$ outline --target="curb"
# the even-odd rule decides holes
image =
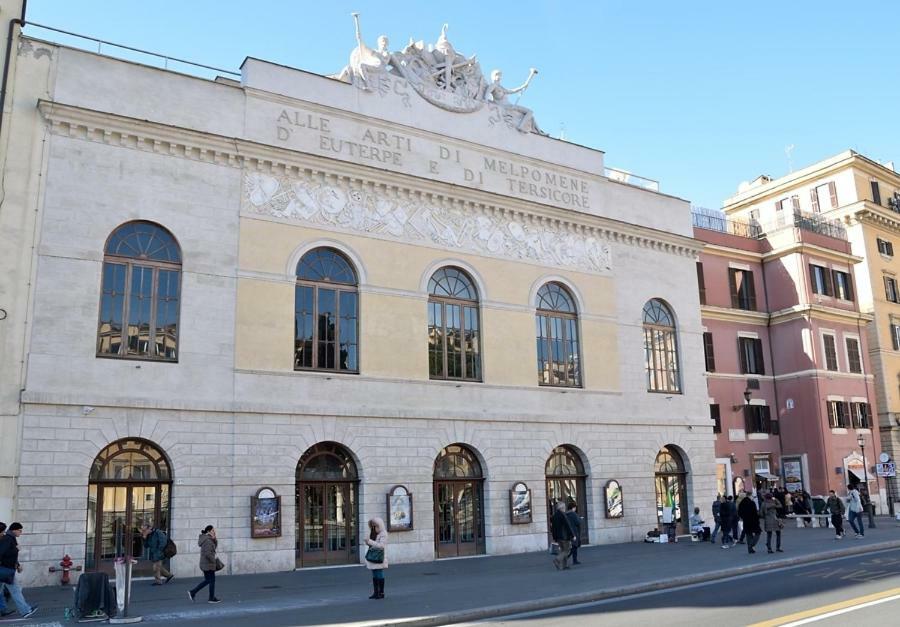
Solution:
[[[662,581],[657,581],[611,589],[607,589],[517,603],[491,606],[436,615],[403,619],[392,619],[385,621],[374,620],[365,622],[367,627],[435,627],[544,610],[553,609],[642,593],[652,592],[718,580],[722,578],[751,574],[792,566],[803,565],[829,559],[841,558],[892,549],[900,548],[900,541],[890,541],[815,554],[810,554],[793,558],[714,571]]]

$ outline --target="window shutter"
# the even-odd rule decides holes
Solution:
[[[763,354],[762,341],[759,339],[754,339],[753,344],[755,355],[757,369],[756,374],[764,375],[765,371],[763,358]]]
[[[893,296],[891,294],[889,281],[890,281],[889,277],[885,276],[883,278],[885,293],[886,300],[891,301]]]
[[[831,273],[828,268],[824,267],[823,266],[822,271],[824,282],[825,295],[830,296],[834,296],[835,294],[834,284],[832,278]]]
[[[837,198],[836,193],[836,184],[831,180],[828,184],[828,188],[830,197],[831,208],[837,208],[838,206]]]
[[[740,365],[740,369],[742,374],[748,374],[749,370],[747,361],[747,349],[746,345],[747,339],[739,337],[738,340],[738,350]]]
[[[749,302],[749,309],[753,311],[757,310],[756,304],[755,285],[753,276],[753,272],[746,272],[745,275],[747,283],[747,290]]]
[[[710,404],[710,417],[714,422],[713,428],[713,432],[717,434],[721,433],[721,429],[720,406],[717,404]]]
[[[700,304],[705,306],[706,302],[706,293],[704,271],[702,262],[697,262],[696,267],[699,295]]]
[[[811,291],[813,294],[817,293],[816,265],[810,264],[809,267],[809,274]]]
[[[897,332],[895,323],[891,323],[889,326],[889,332],[891,336],[892,340],[892,345],[894,350],[900,350],[900,343]]]
[[[731,294],[731,302],[732,308],[738,308],[738,304],[737,277],[736,278],[737,272],[734,268],[729,268],[729,283]]]
[[[796,195],[791,197],[793,211],[795,215],[799,214],[800,210],[800,201],[799,196]]]
[[[819,213],[820,210],[818,200],[816,188],[812,188],[810,191],[812,212],[815,213]]]
[[[715,361],[713,341],[713,337],[711,332],[703,332],[704,351],[706,368],[707,372],[715,372]]]
[[[893,251],[892,242],[886,241],[886,247],[887,253],[889,256],[893,256]]]
[[[871,181],[871,185],[873,201],[876,204],[881,204],[880,189],[878,181]]]
[[[770,408],[767,406],[759,406],[758,410],[761,416],[761,432],[766,433],[771,433],[771,421]]]
[[[769,433],[772,435],[780,435],[780,427],[779,420],[771,420],[769,424],[770,425],[770,429]]]
[[[749,405],[744,405],[743,410],[745,426],[745,433],[753,433],[753,406]]]
[[[842,427],[846,428],[849,426],[850,410],[850,402],[842,402],[843,407],[844,419],[842,423]]]
[[[846,294],[847,300],[854,301],[854,294],[853,281],[852,274],[848,272],[849,273],[845,273],[846,290]]]
[[[827,411],[829,426],[834,427],[836,424],[836,409],[837,403],[833,401],[827,401]]]

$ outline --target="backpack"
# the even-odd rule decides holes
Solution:
[[[171,538],[167,538],[167,540],[162,552],[164,557],[167,559],[174,557],[177,553],[177,546]]]

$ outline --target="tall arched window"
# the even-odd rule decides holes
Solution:
[[[294,370],[313,369],[358,372],[358,306],[357,275],[348,260],[335,249],[325,247],[314,249],[304,254],[297,266],[297,280],[295,294],[295,351]]]
[[[676,327],[673,315],[668,307],[659,299],[650,299],[643,308],[643,325],[645,345],[645,355],[648,391],[654,392],[681,393]]]
[[[559,283],[551,282],[541,287],[537,295],[536,328],[537,362],[539,381],[540,385],[581,387],[580,354],[578,331],[577,310],[574,300],[568,290]]]
[[[481,380],[479,313],[477,291],[471,278],[462,270],[452,267],[444,267],[434,273],[429,282],[429,324],[428,328],[429,348],[429,374],[432,379],[459,379],[477,381]]]
[[[172,234],[160,226],[147,221],[133,221],[118,227],[107,240],[104,258],[97,345],[97,356],[177,361],[177,351],[180,296],[181,258],[180,249]]]

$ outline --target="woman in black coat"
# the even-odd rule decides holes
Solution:
[[[742,499],[738,509],[738,515],[743,522],[743,528],[746,535],[746,541],[748,549],[748,553],[752,554],[756,552],[754,548],[760,537],[762,532],[760,525],[759,513],[755,501],[748,496]]]

